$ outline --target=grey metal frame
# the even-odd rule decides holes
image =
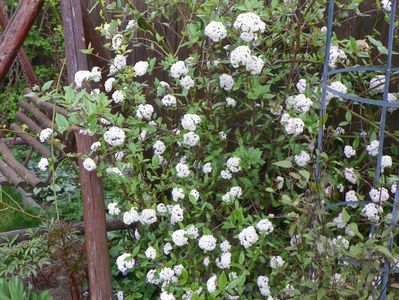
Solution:
[[[381,161],[383,149],[387,110],[389,108],[399,108],[399,103],[392,103],[388,102],[388,96],[390,85],[390,80],[392,73],[399,72],[399,67],[392,67],[392,59],[395,22],[398,0],[393,0],[391,8],[389,25],[387,62],[385,66],[369,67],[351,67],[333,70],[329,70],[329,64],[334,16],[334,0],[329,0],[328,9],[327,28],[326,39],[325,56],[322,79],[321,104],[319,115],[319,119],[322,124],[326,113],[326,97],[328,92],[350,101],[372,105],[381,107],[381,113],[379,135],[379,146],[377,158],[377,165],[375,171],[375,178],[374,185],[377,184],[381,176]],[[328,87],[328,79],[334,75],[348,72],[385,72],[385,83],[382,101],[359,97],[354,95],[344,94]],[[391,269],[388,259],[379,271],[382,275],[380,298],[385,300],[387,295],[387,286],[390,273],[398,273],[398,269]],[[320,182],[320,155],[323,150],[323,144],[324,124],[319,128],[317,145],[318,149],[316,168],[315,172],[317,181]],[[398,220],[399,194],[399,182],[397,190],[395,194],[394,202],[392,210],[392,219],[390,227],[394,228]],[[344,201],[327,205],[324,207],[327,209],[335,208],[341,206],[345,206],[357,203],[358,202],[346,202]],[[393,236],[390,235],[387,242],[389,248],[391,249],[393,244]],[[371,230],[372,234],[376,229],[373,225]]]

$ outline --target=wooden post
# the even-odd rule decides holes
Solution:
[[[70,83],[74,82],[75,73],[80,70],[87,70],[88,68],[87,58],[85,54],[80,51],[86,48],[83,23],[82,12],[80,2],[80,0],[61,0],[60,3],[61,12],[63,27],[65,47],[67,63],[67,67],[68,79]]]
[[[38,14],[43,4],[44,0],[22,0],[20,3],[16,11],[9,22],[1,37],[0,44],[0,80],[2,80],[16,57],[23,42]]]
[[[80,172],[80,177],[84,215],[85,239],[87,257],[90,295],[90,299],[95,300],[110,300],[112,297],[111,276],[108,253],[108,246],[106,232],[105,210],[102,179],[97,176],[95,172],[89,172],[84,169],[82,159],[79,160]],[[67,64],[68,81],[72,84],[74,80],[75,73],[80,70],[88,70],[88,64],[86,55],[80,51],[86,47],[82,14],[80,0],[60,0]],[[87,155],[93,142],[97,141],[96,137],[87,135],[80,133],[80,128],[74,128],[77,152],[83,155]]]
[[[28,83],[31,85],[38,83],[38,79],[35,73],[27,55],[23,49],[22,47],[21,47],[18,54],[18,59],[20,63],[25,76]],[[5,10],[4,0],[0,0],[0,25],[3,29],[4,30],[7,26],[9,21],[8,18],[6,8]]]
[[[102,180],[97,176],[95,171],[88,172],[83,166],[83,160],[79,159],[80,175],[84,214],[84,227],[88,266],[90,295],[92,300],[110,300],[112,296],[112,291],[110,275],[110,267],[109,263],[107,239],[106,233],[105,210],[103,190]],[[75,132],[77,152],[84,155],[89,154],[92,143],[97,141],[96,137],[83,134],[76,130]]]

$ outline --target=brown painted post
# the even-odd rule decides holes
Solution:
[[[110,300],[112,296],[111,276],[108,253],[103,187],[102,180],[97,176],[95,172],[89,172],[84,169],[82,159],[79,160],[80,172],[80,177],[84,215],[85,239],[88,267],[90,298],[93,300]],[[80,0],[60,0],[66,53],[68,78],[70,83],[74,82],[75,73],[80,70],[88,70],[87,56],[80,51],[86,47],[83,22]],[[93,142],[97,141],[96,137],[87,135],[81,133],[79,128],[72,129],[75,133],[77,152],[83,155],[87,155]]]
[[[2,80],[16,57],[23,42],[43,4],[44,0],[22,0],[3,33],[0,42],[0,80]]]
[[[110,269],[108,253],[108,248],[106,232],[105,209],[102,180],[97,176],[95,171],[88,172],[83,166],[83,160],[79,159],[80,175],[84,214],[84,227],[88,266],[90,294],[92,300],[109,300],[112,296],[112,291],[110,275]],[[80,133],[79,130],[75,130],[77,152],[84,155],[89,153],[92,143],[98,141],[96,137]]]
[[[38,79],[35,73],[27,55],[23,49],[22,47],[21,47],[18,54],[18,59],[20,63],[25,76],[28,83],[31,85],[38,83]],[[8,18],[4,3],[4,0],[0,0],[0,25],[3,29],[4,30],[8,24],[9,21]]]

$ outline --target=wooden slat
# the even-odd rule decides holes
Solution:
[[[29,101],[37,107],[44,111],[46,111],[51,117],[55,109],[55,112],[67,117],[69,113],[68,112],[67,110],[55,104],[49,102],[43,101],[42,101],[36,96],[31,96],[27,97]],[[25,95],[30,93],[33,91],[30,89],[25,87],[24,91]]]
[[[4,176],[6,175],[3,175],[0,171],[0,186],[3,186],[10,183],[10,181]]]
[[[68,79],[69,83],[73,83],[75,74],[78,70],[88,70],[87,56],[79,50],[85,49],[86,45],[84,34],[82,15],[80,0],[60,0],[60,4],[63,27],[67,67]]]
[[[45,0],[22,0],[19,5],[4,31],[1,37],[0,44],[0,80],[2,80],[16,57],[22,44],[41,8]]]
[[[23,165],[16,160],[13,155],[11,151],[5,143],[0,143],[0,152],[2,155],[2,157],[5,161],[14,171],[28,183],[33,186],[43,186],[44,184],[41,180]]]
[[[32,146],[35,150],[41,153],[43,157],[48,158],[52,157],[51,151],[43,144],[30,134],[23,132],[22,128],[17,125],[18,124],[13,123],[10,125],[10,129],[11,129],[28,144]]]
[[[9,181],[11,183],[16,186],[27,186],[27,185],[23,178],[20,177],[7,163],[0,159],[0,171]]]
[[[96,171],[88,172],[83,166],[83,160],[79,158],[80,174],[80,178],[82,193],[84,216],[85,240],[87,256],[89,281],[91,299],[111,299],[112,295],[111,280],[108,252],[108,245],[106,233],[105,211],[103,190],[103,186],[101,178],[97,176]],[[78,128],[74,129],[76,140],[77,152],[83,155],[87,155],[90,151],[91,145],[98,140],[96,137],[82,134]]]
[[[56,127],[55,124],[53,126],[53,122],[42,112],[31,104],[25,101],[20,101],[19,104],[19,106],[29,113],[34,117],[37,122],[45,128],[51,128]]]
[[[26,79],[28,83],[32,85],[37,83],[38,82],[38,78],[35,73],[32,66],[30,61],[26,53],[23,49],[22,47],[21,47],[17,56],[21,66]],[[1,26],[3,30],[7,27],[9,21],[8,18],[6,10],[6,6],[4,2],[4,0],[0,0],[0,26]]]
[[[20,122],[27,125],[31,131],[32,130],[34,133],[39,134],[42,130],[42,128],[38,125],[30,118],[25,114],[21,112],[16,112],[16,119]]]

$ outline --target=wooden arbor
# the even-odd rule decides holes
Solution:
[[[107,300],[112,298],[111,280],[106,232],[105,212],[102,181],[96,174],[87,172],[82,166],[82,160],[79,161],[84,215],[84,229],[88,264],[89,284],[91,299],[96,300]],[[19,5],[14,15],[8,23],[3,12],[0,22],[0,26],[5,27],[0,42],[0,79],[1,81],[15,59],[26,36],[41,8],[45,0],[21,0]],[[80,0],[61,0],[60,3],[63,26],[66,54],[68,78],[72,85],[76,71],[88,69],[87,57],[80,51],[86,47],[85,35],[82,14],[88,12],[83,12]],[[17,139],[12,139],[10,144],[5,140],[0,141],[0,184],[10,183],[16,186],[27,185],[36,186],[45,184],[14,158],[9,148]],[[69,113],[57,106],[40,102],[36,97],[30,97],[28,101],[23,101],[18,104],[24,112],[17,112],[16,119],[27,126],[37,135],[43,128],[54,127],[49,116],[55,112],[65,115]],[[51,152],[37,140],[22,130],[18,124],[14,123],[11,127],[19,138],[30,145],[44,157],[51,157]],[[95,137],[80,134],[78,127],[74,132],[76,144],[75,146],[77,153],[88,154],[91,144],[95,141]],[[24,71],[26,76],[29,71],[29,65]],[[32,81],[36,80],[35,75],[31,75]]]

